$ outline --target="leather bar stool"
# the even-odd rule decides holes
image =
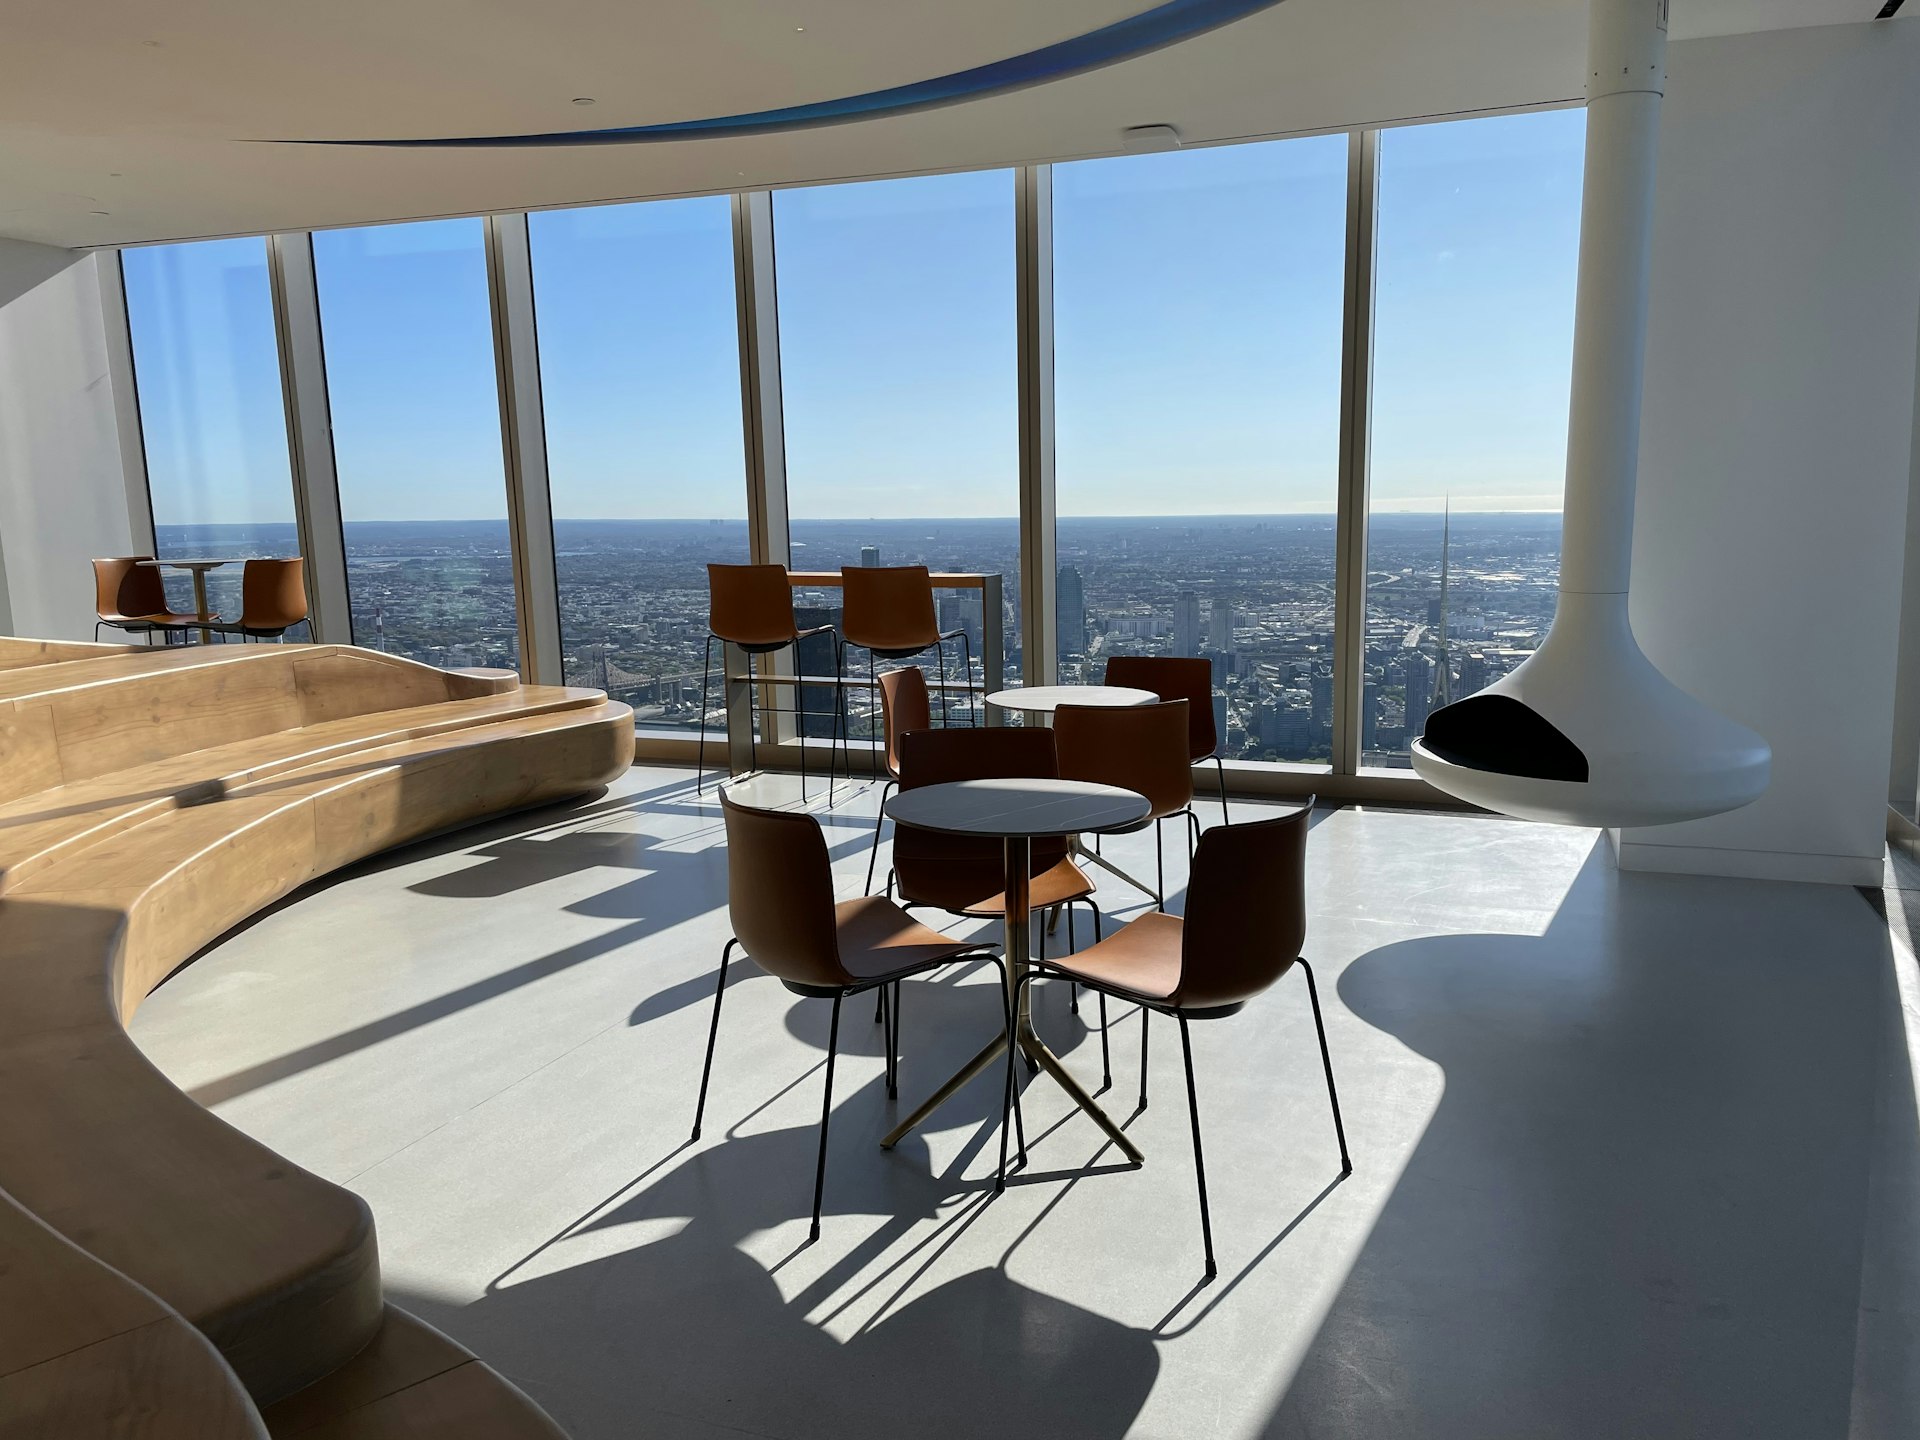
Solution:
[[[790,646],[794,649],[793,711],[797,729],[801,729],[800,762],[802,797],[806,794],[807,773],[804,722],[803,686],[799,682],[799,641],[835,631],[831,624],[799,630],[794,615],[787,569],[779,564],[709,564],[710,610],[703,675],[701,716],[697,760],[696,794],[700,793],[704,775],[704,748],[708,725],[712,647],[716,640],[736,646],[750,657],[773,653]],[[725,651],[723,647],[723,690],[730,677],[724,674]],[[750,740],[757,768],[757,741]],[[832,792],[832,768],[830,759],[829,798]]]
[[[843,566],[841,570],[843,601],[841,632],[844,647],[859,647],[867,650],[868,689],[876,688],[876,659],[911,659],[934,650],[939,662],[940,724],[950,723],[946,643],[957,638],[962,644],[962,681],[971,685],[971,645],[963,629],[940,632],[930,573],[926,566]],[[840,692],[842,736],[848,735],[844,682]],[[969,700],[969,722],[977,721],[975,708]]]
[[[1191,874],[1184,920],[1155,910],[1134,919],[1109,938],[1071,957],[1039,962],[1020,983],[1045,975],[1068,979],[1142,1007],[1143,1033],[1149,1011],[1176,1018],[1182,1041],[1208,1281],[1216,1276],[1189,1022],[1233,1015],[1297,965],[1305,977],[1341,1158],[1342,1177],[1352,1172],[1313,970],[1301,953],[1306,933],[1304,862],[1313,800],[1297,812],[1269,820],[1213,828],[1201,837]]]

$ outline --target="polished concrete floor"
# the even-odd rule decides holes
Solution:
[[[1103,1098],[1148,1156],[1131,1169],[1043,1076],[1024,1091],[1033,1163],[990,1204],[999,1086],[980,1080],[892,1153],[876,1139],[984,1041],[999,1021],[990,971],[974,967],[906,987],[900,1101],[887,1100],[870,1001],[849,1007],[836,1090],[823,1236],[805,1245],[829,1008],[743,970],[728,993],[703,1141],[687,1141],[727,911],[720,814],[680,770],[639,769],[607,796],[411,848],[295,899],[219,945],[153,996],[133,1027],[152,1059],[221,1116],[372,1202],[389,1292],[517,1379],[582,1440],[637,1436],[1466,1437],[1876,1437],[1920,1434],[1916,1132],[1908,1030],[1920,1022],[1902,874],[1885,891],[1618,874],[1599,835],[1484,818],[1342,809],[1317,815],[1310,848],[1310,934],[1356,1170],[1342,1181],[1304,986],[1297,971],[1237,1017],[1193,1027],[1221,1276],[1205,1288],[1177,1029],[1155,1019],[1148,1108],[1135,1114],[1141,1017],[1112,1009],[1114,1087]],[[1041,1030],[1089,1086],[1100,1083],[1099,1037],[1056,986],[1038,1001]],[[825,818],[844,895],[860,892],[874,797],[865,791]],[[1152,873],[1145,835],[1107,844],[1121,864]],[[1140,898],[1103,878],[1102,903],[1128,915]]]

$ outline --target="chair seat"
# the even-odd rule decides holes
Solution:
[[[997,864],[990,867],[943,861],[937,866],[927,865],[928,875],[915,875],[911,888],[903,882],[900,886],[901,895],[912,903],[934,907],[973,918],[999,918],[1005,915],[1004,870]],[[1096,892],[1092,880],[1070,859],[1065,859],[1030,880],[1029,904],[1033,910],[1088,897]]]
[[[101,622],[119,628],[138,626],[153,628],[172,625],[185,626],[202,624],[201,618],[194,614],[168,611],[141,615],[101,615]],[[216,615],[209,620],[219,620]]]
[[[870,896],[836,904],[835,915],[841,963],[849,974],[864,980],[892,976],[982,949],[977,943],[955,940],[914,920],[904,909],[883,897]]]
[[[1155,911],[1138,916],[1109,937],[1075,954],[1047,959],[1048,968],[1145,1001],[1162,1003],[1178,990],[1182,969],[1183,921],[1178,917]]]

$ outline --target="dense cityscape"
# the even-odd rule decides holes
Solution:
[[[1113,654],[1203,655],[1214,664],[1216,727],[1228,758],[1324,764],[1331,758],[1336,523],[1330,515],[1249,517],[1061,518],[1058,522],[1058,640],[1062,681],[1097,681]],[[1364,765],[1400,766],[1437,697],[1470,695],[1512,668],[1541,641],[1553,613],[1561,519],[1554,513],[1469,514],[1386,513],[1370,518],[1365,682],[1360,716]],[[555,534],[567,679],[631,702],[642,726],[682,728],[698,724],[706,633],[706,564],[747,558],[745,521],[557,520]],[[355,642],[445,666],[516,665],[518,644],[507,526],[504,521],[351,523],[345,526]],[[993,572],[1003,576],[1003,683],[1016,683],[1021,668],[1018,529],[1013,519],[793,521],[793,569],[826,571],[857,564],[925,564],[935,571]],[[292,526],[160,527],[161,554],[286,554],[295,546]],[[985,629],[978,592],[942,592],[941,626],[967,632],[975,682],[983,675]],[[796,591],[802,625],[837,618],[837,590]],[[237,612],[237,567],[210,576],[210,604]],[[809,733],[827,734],[828,691],[806,695]],[[873,706],[856,692],[850,724],[855,738],[874,733]],[[824,639],[802,659],[805,674],[830,671],[832,652]],[[951,646],[949,677],[959,679],[959,646]]]

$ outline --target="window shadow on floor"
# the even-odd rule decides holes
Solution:
[[[1337,989],[1346,1007],[1444,1069],[1445,1092],[1265,1434],[1473,1440],[1843,1436],[1847,1435],[1889,957],[1886,935],[1850,889],[1616,873],[1602,841],[1543,935],[1443,934],[1382,946],[1347,965]],[[1355,1166],[1373,1164],[1364,1127],[1355,1126]]]

